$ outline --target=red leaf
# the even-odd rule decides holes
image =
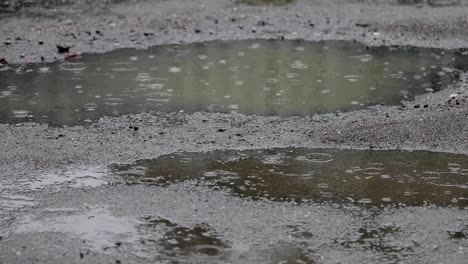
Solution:
[[[65,56],[65,58],[66,60],[73,59],[78,57],[78,54],[76,53],[67,53]]]

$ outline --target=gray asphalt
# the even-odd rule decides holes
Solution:
[[[468,214],[466,209],[433,207],[373,208],[349,205],[275,203],[267,201],[251,201],[231,196],[222,191],[186,183],[162,187],[106,185],[106,167],[112,163],[126,163],[180,151],[204,151],[216,149],[242,149],[298,146],[328,148],[424,150],[468,154],[468,78],[464,75],[459,82],[439,92],[421,96],[400,106],[379,106],[353,112],[287,118],[205,113],[145,113],[113,118],[107,117],[94,124],[83,127],[52,127],[42,124],[0,124],[0,263],[115,263],[194,262],[269,263],[281,259],[301,259],[306,263],[465,263],[468,258]],[[403,5],[389,1],[297,1],[287,6],[277,7],[240,5],[227,0],[141,1],[111,5],[109,10],[90,10],[81,6],[74,8],[63,6],[54,9],[29,8],[0,18],[0,55],[10,63],[31,63],[63,59],[56,51],[56,45],[72,45],[72,51],[79,53],[100,53],[124,47],[143,48],[159,44],[196,42],[218,39],[280,38],[314,40],[355,40],[370,45],[405,45],[451,49],[468,48],[467,20],[468,8],[465,4],[441,5],[431,3],[416,5]],[[162,249],[151,243],[164,235],[164,230],[149,229],[147,223],[151,218],[162,219],[189,230],[200,224],[205,224],[232,247],[222,260],[188,258],[180,261],[161,256]],[[98,175],[93,179],[70,176],[70,182],[54,175],[76,171],[78,176],[84,169]],[[362,241],[362,228],[380,233]],[[96,219],[94,224],[84,228],[86,219]],[[34,185],[41,178],[45,184]],[[225,132],[217,132],[219,127],[226,128]],[[451,239],[452,233],[463,234]],[[136,132],[128,126],[139,126]],[[428,104],[427,108],[413,107]],[[399,231],[387,233],[387,229]]]

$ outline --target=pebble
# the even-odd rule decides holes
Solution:
[[[70,48],[70,46],[68,46],[56,45],[57,49],[58,49],[58,53],[65,53],[69,52]]]

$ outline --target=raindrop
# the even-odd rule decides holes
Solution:
[[[97,108],[98,107],[97,104],[93,103],[88,103],[84,105],[84,109],[87,111],[95,111]]]
[[[170,73],[178,73],[182,71],[183,70],[179,67],[170,67],[169,70]]]

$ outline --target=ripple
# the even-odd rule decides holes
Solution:
[[[363,169],[363,174],[370,175],[380,175],[382,170],[384,170],[384,168],[372,167],[367,168]]]
[[[225,252],[225,250],[223,247],[214,245],[197,245],[192,248],[192,253],[195,255],[199,257],[208,258],[217,258],[223,256]]]
[[[12,111],[14,119],[15,118],[26,118],[30,116],[31,112],[27,110],[14,110],[16,111]]]
[[[95,111],[97,109],[98,105],[94,103],[88,103],[84,105],[85,110],[88,111]]]
[[[130,62],[118,62],[113,64],[115,66],[111,69],[114,71],[119,72],[123,72],[134,71],[138,69],[135,66],[134,68],[134,64]]]
[[[124,100],[120,98],[109,98],[105,100],[105,103],[106,105],[115,106],[124,104]]]
[[[363,204],[371,204],[372,202],[372,200],[368,198],[364,198],[360,199],[356,202]]]
[[[298,156],[296,159],[300,161],[310,162],[315,163],[325,163],[333,161],[334,159],[333,155],[326,153],[309,153],[303,156]]]
[[[267,155],[269,156],[265,156],[262,158],[262,162],[265,164],[280,164],[284,162],[283,160],[284,156],[282,155]]]
[[[59,65],[60,69],[67,71],[76,72],[80,72],[87,68],[86,67],[83,63],[77,63],[79,62],[74,63],[70,62],[66,62]]]
[[[308,65],[298,60],[294,61],[291,65],[291,68],[296,69],[307,69],[308,67]]]

